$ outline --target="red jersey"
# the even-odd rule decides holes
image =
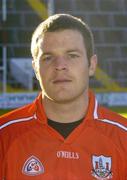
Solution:
[[[81,124],[74,129],[69,136],[65,139],[55,130],[48,125],[46,116],[41,99],[41,95],[37,97],[35,101],[32,103],[0,117],[0,180],[72,180],[109,180],[107,179],[116,180],[127,180],[127,120],[119,115],[109,110],[98,105],[96,99],[92,93],[89,94],[89,105],[86,116]]]

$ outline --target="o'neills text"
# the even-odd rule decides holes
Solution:
[[[79,159],[79,153],[75,152],[63,151],[57,151],[57,157],[60,158],[73,159]]]

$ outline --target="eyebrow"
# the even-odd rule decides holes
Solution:
[[[76,52],[81,53],[83,52],[79,49],[71,49],[73,50],[69,50],[66,52],[71,53]]]
[[[49,52],[45,52],[47,53],[42,53],[42,56],[49,55],[53,54]]]

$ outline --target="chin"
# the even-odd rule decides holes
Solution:
[[[52,98],[51,100],[55,102],[55,103],[62,104],[66,104],[72,102],[73,102],[77,99],[73,97],[68,96],[70,97],[65,97],[61,96],[63,97]]]

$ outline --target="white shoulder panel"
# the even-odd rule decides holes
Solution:
[[[29,117],[18,119],[12,120],[0,126],[0,129],[2,129],[12,124],[23,122],[33,120],[31,119],[36,119],[36,114],[34,114],[34,115]]]
[[[111,120],[105,119],[103,119],[100,121],[106,123],[111,124],[120,128],[126,131],[127,131],[127,127],[123,125],[118,122],[115,122]]]

